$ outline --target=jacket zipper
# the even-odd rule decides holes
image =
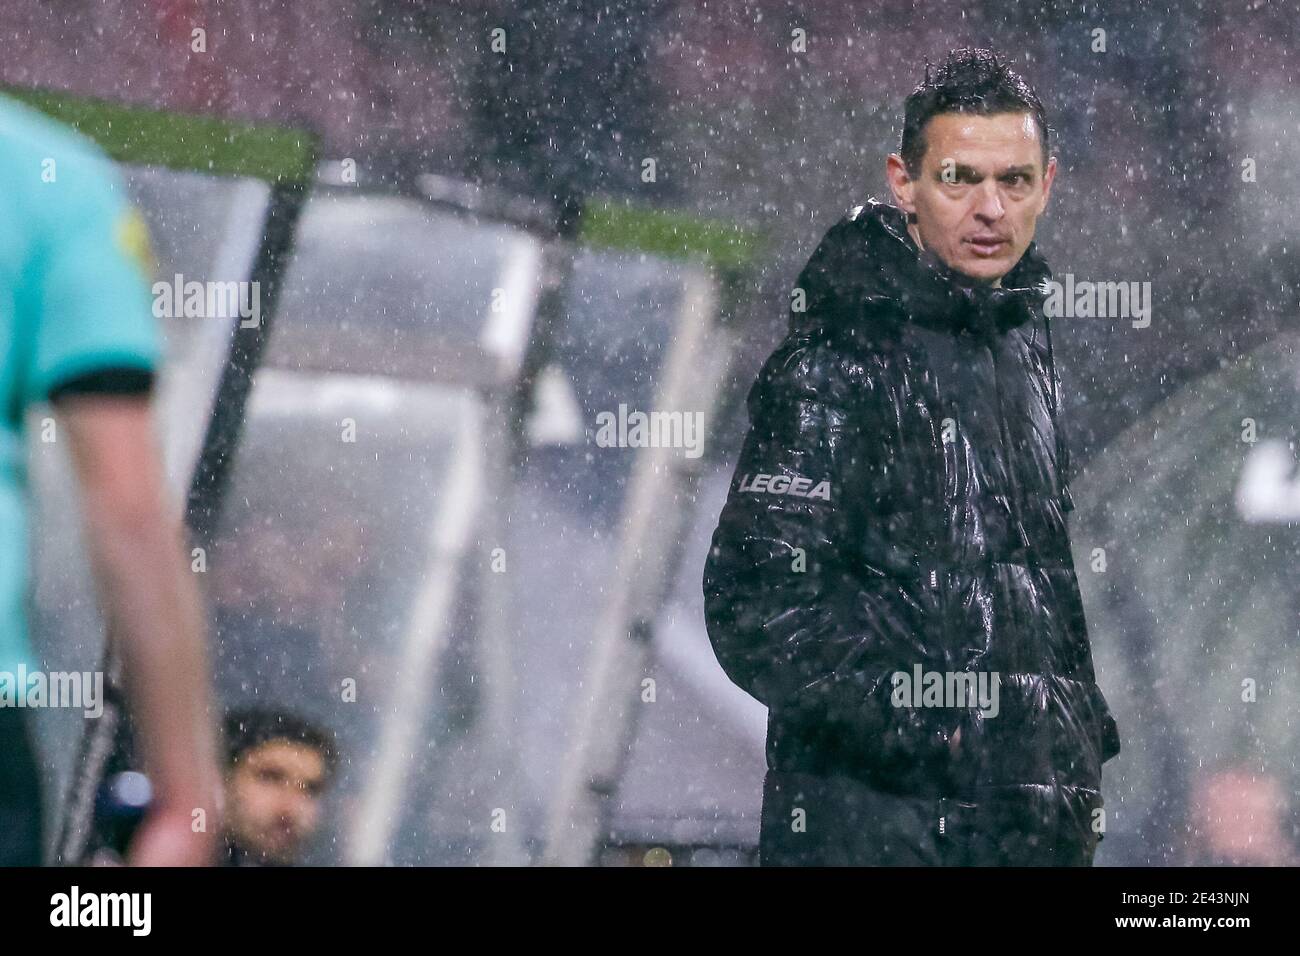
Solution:
[[[1004,458],[1008,483],[1008,496],[1011,514],[1016,527],[1018,539],[1025,552],[1026,562],[1030,557],[1030,549],[1023,523],[1020,488],[1016,477],[1013,458],[1014,450],[1011,446],[1005,417],[996,340],[987,344],[993,364],[995,392],[999,429],[1005,453]]]

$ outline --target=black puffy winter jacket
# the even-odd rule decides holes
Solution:
[[[751,423],[706,564],[704,587],[709,638],[728,677],[769,707],[768,771],[844,775],[892,793],[993,802],[1091,834],[1100,799],[1101,766],[1121,749],[1117,727],[1097,685],[1064,515],[1071,509],[1067,451],[1057,412],[1059,387],[1042,307],[1050,271],[1032,243],[999,288],[964,283],[930,254],[919,254],[898,208],[871,200],[832,226],[800,275],[792,303],[790,332],[765,364],[746,400]],[[919,672],[997,674],[998,706],[920,706],[917,698],[895,697],[893,674],[915,675]],[[948,741],[961,728],[955,757]]]

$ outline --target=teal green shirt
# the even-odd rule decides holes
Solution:
[[[161,342],[151,309],[148,279],[148,239],[142,221],[128,204],[125,188],[110,161],[85,139],[33,110],[0,95],[0,671],[14,672],[21,661],[31,666],[24,615],[28,582],[25,412],[69,380],[98,370],[126,368],[154,369],[160,358]]]

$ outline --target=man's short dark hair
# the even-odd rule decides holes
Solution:
[[[334,735],[329,731],[297,715],[284,711],[260,707],[250,707],[229,710],[224,721],[224,730],[227,768],[231,767],[247,752],[269,742],[282,741],[306,746],[317,751],[323,759],[327,780],[333,776],[338,764],[338,751]]]
[[[906,99],[899,153],[913,179],[920,174],[926,143],[924,135],[925,126],[934,116],[947,113],[963,113],[981,115],[1028,112],[1034,117],[1039,130],[1045,170],[1050,153],[1050,129],[1044,108],[1033,88],[1018,74],[1008,67],[1004,58],[986,49],[963,48],[949,52],[936,70],[927,61],[924,79]]]

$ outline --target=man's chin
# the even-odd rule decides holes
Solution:
[[[971,284],[991,284],[996,282],[1010,271],[1010,265],[1001,256],[996,259],[965,259],[957,265],[952,267],[954,272],[958,274],[959,279],[967,280]]]
[[[264,841],[257,851],[263,860],[276,864],[287,865],[297,859],[300,842],[296,840],[288,841],[272,840],[274,841]]]

